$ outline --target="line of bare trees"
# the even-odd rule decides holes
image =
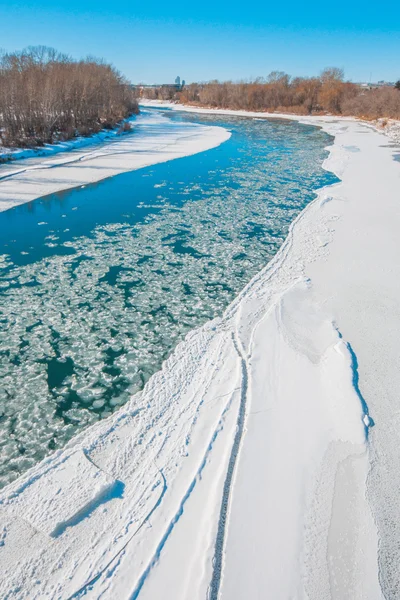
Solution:
[[[42,47],[31,47],[21,52],[13,53],[4,53],[0,55],[0,142],[5,146],[26,146],[30,147],[72,138],[79,135],[87,136],[104,128],[111,128],[130,115],[138,112],[138,106],[134,91],[123,76],[112,66],[100,60],[92,58],[77,61],[50,48]]]
[[[318,77],[300,77],[292,78],[284,72],[273,72],[265,79],[260,78],[251,82],[225,82],[213,81],[205,83],[195,83],[188,85],[180,93],[175,93],[172,89],[144,90],[143,94],[147,97],[165,100],[177,100],[181,103],[240,110],[289,112],[299,114],[321,114],[326,113],[350,115],[374,119],[382,117],[393,118],[400,118],[400,90],[395,87],[385,87],[377,89],[365,89],[356,84],[344,80],[343,70],[334,67],[325,69]]]

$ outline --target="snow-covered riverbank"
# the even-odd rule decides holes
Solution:
[[[80,136],[72,139],[51,144],[46,144],[33,148],[10,148],[3,146],[0,142],[0,165],[17,160],[33,158],[40,158],[53,156],[62,152],[67,152],[72,150],[81,149],[88,146],[95,146],[105,142],[109,142],[114,139],[120,138],[123,133],[122,123],[112,129],[104,129],[92,135],[86,137]],[[137,119],[136,115],[124,120],[133,127]]]
[[[219,145],[231,136],[228,132],[221,128],[204,126],[187,123],[182,124],[174,123],[161,115],[144,111],[135,120],[133,133],[120,136],[114,136],[108,139],[100,134],[90,139],[83,139],[81,143],[70,142],[65,144],[67,151],[62,151],[57,147],[48,149],[50,156],[37,156],[0,165],[0,211],[7,209],[45,195],[91,183],[125,172],[210,149]]]
[[[320,125],[336,138],[325,166],[340,176],[341,183],[320,191],[317,199],[297,218],[284,245],[271,263],[255,277],[220,318],[191,333],[142,391],[114,416],[89,429],[0,493],[1,596],[24,598],[133,598],[183,600],[265,598],[376,600],[383,596],[396,597],[399,530],[396,519],[397,493],[400,484],[398,408],[399,346],[395,329],[399,320],[400,290],[398,190],[400,167],[393,159],[396,151],[384,136],[352,120],[321,118],[299,120]]]
[[[262,119],[263,118],[282,118],[310,124],[315,124],[332,121],[332,119],[343,121],[354,121],[362,123],[384,134],[396,143],[400,144],[400,120],[381,118],[374,120],[364,120],[351,117],[325,116],[301,116],[289,113],[266,112],[209,108],[204,108],[188,105],[184,105],[177,103],[143,99],[141,102],[142,107],[164,108],[197,114],[232,115]]]

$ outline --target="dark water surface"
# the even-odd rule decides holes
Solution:
[[[294,218],[315,197],[314,190],[338,180],[321,168],[331,138],[319,129],[287,121],[182,114],[166,112],[174,120],[220,125],[232,131],[232,138],[216,149],[118,176],[82,188],[48,196],[0,214],[0,486],[6,484],[86,426],[108,416],[144,385],[188,331],[221,314],[243,286],[268,262],[281,245]]]

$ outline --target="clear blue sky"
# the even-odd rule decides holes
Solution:
[[[323,0],[306,2],[302,0],[249,1],[201,0],[183,2],[172,0],[157,1],[93,0],[0,0],[0,47],[8,51],[20,49],[28,45],[52,46],[77,58],[88,55],[103,57],[114,64],[134,82],[166,82],[174,80],[178,74],[187,81],[201,81],[215,78],[235,80],[267,75],[271,70],[282,70],[294,75],[316,75],[326,66],[344,67],[347,78],[354,80],[400,80],[400,0],[377,2],[370,0]]]

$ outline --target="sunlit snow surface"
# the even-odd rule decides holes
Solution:
[[[48,197],[0,214],[0,446],[1,450],[0,485],[8,483],[54,449],[63,446],[77,431],[110,414],[141,388],[188,331],[218,315],[278,250],[294,218],[314,196],[313,190],[336,180],[321,168],[330,136],[314,128],[292,122],[178,115],[172,113],[171,118],[224,126],[232,130],[232,138],[217,149],[115,177],[93,186]]]

